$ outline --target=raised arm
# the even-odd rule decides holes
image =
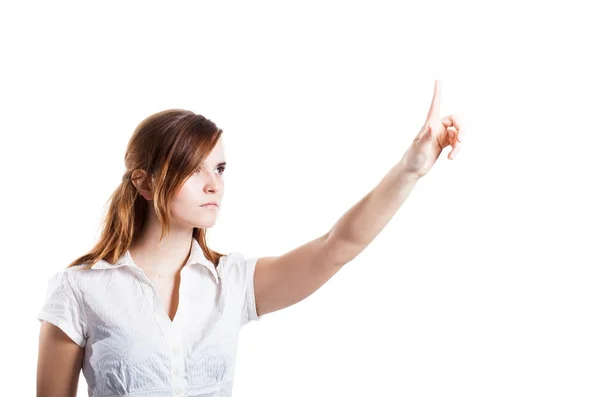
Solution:
[[[312,294],[334,275],[342,266],[353,259],[366,248],[388,223],[409,195],[418,180],[428,172],[446,146],[452,146],[453,150],[448,155],[449,160],[455,158],[464,139],[464,133],[456,116],[452,115],[439,119],[439,111],[441,91],[440,81],[436,81],[434,95],[425,123],[402,158],[371,191],[345,213],[335,224],[329,232],[281,256],[264,257],[257,260],[254,279],[257,312],[259,316],[287,307],[300,301]]]
[[[76,397],[78,385],[79,376],[82,366],[84,349],[78,345],[59,328],[51,323],[46,321],[42,321],[40,329],[37,371],[36,394],[37,397]]]

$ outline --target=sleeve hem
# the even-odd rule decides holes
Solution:
[[[249,275],[248,280],[247,291],[248,313],[248,318],[252,321],[260,321],[264,315],[258,316],[256,306],[254,284],[254,277],[256,265],[258,258],[253,258],[249,260],[249,266],[247,270]]]
[[[37,318],[40,323],[44,320],[54,325],[59,328],[71,339],[78,345],[83,348],[86,344],[86,340],[82,335],[78,334],[76,330],[66,322],[64,322],[58,319],[50,313],[46,312],[42,312],[38,314]]]

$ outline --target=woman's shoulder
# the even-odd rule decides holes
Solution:
[[[69,271],[73,272],[85,270],[92,270],[91,267],[93,265],[85,263],[81,263],[79,264],[73,265],[65,269],[65,271]]]
[[[83,277],[94,274],[96,274],[99,272],[94,272],[94,269],[92,269],[90,264],[81,263],[67,267],[58,273],[66,273],[71,280],[79,280]]]
[[[220,258],[217,270],[220,274],[226,278],[242,281],[246,279],[248,273],[252,271],[257,258],[247,255],[239,251],[234,251]]]
[[[218,263],[217,270],[221,269],[223,271],[231,271],[235,268],[238,267],[247,259],[245,254],[239,251],[233,251],[220,257]]]
[[[237,251],[232,251],[226,254],[225,254],[219,258],[220,263],[221,262],[230,263],[230,262],[242,259],[245,255],[241,252]]]
[[[108,273],[99,269],[98,267],[92,269],[92,265],[88,263],[79,263],[66,268],[56,273],[59,274],[64,273],[67,278],[72,283],[77,286],[78,289],[83,289],[92,285],[96,285],[98,281],[102,281]],[[109,264],[102,260],[96,263]]]
[[[75,279],[80,272],[86,267],[85,264],[79,264],[75,265],[60,269],[61,270],[54,270],[49,277],[48,282],[54,282],[62,280],[67,280],[70,282]]]

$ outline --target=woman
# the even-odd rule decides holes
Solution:
[[[184,110],[168,110],[152,115],[139,124],[129,142],[125,158],[126,169],[122,183],[112,195],[100,240],[90,252],[74,261],[50,280],[45,304],[38,316],[41,323],[37,376],[38,396],[76,396],[80,369],[87,380],[89,396],[229,396],[231,392],[239,329],[247,323],[299,302],[317,290],[343,266],[357,256],[379,233],[406,199],[417,181],[427,173],[446,146],[453,146],[448,158],[454,159],[465,136],[455,115],[439,119],[440,83],[436,81],[433,99],[424,125],[400,161],[371,192],[344,214],[329,232],[280,257],[247,258],[237,251],[226,255],[213,251],[206,245],[206,230],[215,224],[224,192],[225,155],[220,130],[214,123],[200,115]]]

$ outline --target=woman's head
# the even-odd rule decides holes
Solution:
[[[149,216],[155,216],[162,226],[161,240],[172,228],[193,228],[193,237],[198,240],[206,257],[216,265],[221,254],[212,251],[206,245],[206,229],[214,225],[220,208],[201,207],[208,202],[215,202],[220,206],[224,192],[224,180],[222,176],[225,169],[224,147],[221,137],[222,131],[210,119],[186,110],[172,109],[159,112],[146,118],[137,126],[127,146],[125,157],[125,170],[121,184],[110,197],[108,210],[105,216],[100,240],[89,254],[83,256],[72,262],[68,267],[82,263],[93,264],[102,259],[114,263],[129,247],[144,225]]]

